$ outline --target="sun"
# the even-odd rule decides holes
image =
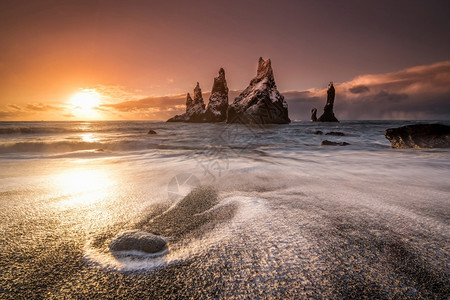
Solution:
[[[94,89],[83,89],[72,96],[68,102],[72,105],[71,109],[74,114],[78,116],[89,117],[95,117],[98,112],[97,108],[101,103],[101,95]]]

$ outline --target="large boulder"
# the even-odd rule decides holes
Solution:
[[[177,115],[169,119],[167,122],[202,122],[204,118],[205,110],[205,106],[202,95],[202,92],[198,82],[194,90],[194,98],[193,100],[188,92],[186,102],[186,112],[181,115]]]
[[[227,123],[265,124],[286,124],[291,122],[288,116],[288,107],[287,103],[277,89],[275,82],[270,59],[264,61],[261,57],[258,63],[257,76],[251,80],[249,85],[234,101],[228,108],[227,115]]]
[[[219,72],[219,76],[214,78],[214,83],[211,92],[208,105],[205,113],[204,120],[206,122],[222,122],[226,120],[226,116],[228,107],[228,90],[227,83],[225,77],[225,72],[223,68],[220,68]]]
[[[139,230],[132,230],[123,232],[116,236],[114,240],[111,242],[109,247],[111,251],[138,251],[148,253],[157,253],[167,249],[167,244],[165,240],[159,236],[153,234],[145,231]]]
[[[415,125],[409,125],[396,128],[390,128],[385,131],[385,136],[391,143],[393,148],[450,148],[450,126],[439,124],[417,124]]]
[[[324,108],[324,112],[317,120],[317,121],[322,122],[339,122],[337,118],[335,117],[333,109],[334,109],[335,89],[332,82],[330,82],[327,92],[327,100],[326,104]]]

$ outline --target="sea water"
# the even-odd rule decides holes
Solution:
[[[184,297],[291,298],[305,297],[352,298],[432,297],[445,298],[449,296],[450,181],[450,149],[392,149],[384,136],[384,129],[417,123],[413,121],[346,121],[338,123],[294,122],[288,125],[191,124],[181,123],[119,121],[115,122],[0,122],[0,298],[82,298],[180,298]],[[136,251],[122,254],[110,252],[109,245],[120,232],[137,229],[148,231],[167,239],[168,250],[154,256]],[[347,142],[349,146],[320,146],[323,140]],[[185,198],[193,190],[199,191],[195,199]],[[340,131],[342,136],[328,135]],[[151,128],[157,134],[146,134]]]

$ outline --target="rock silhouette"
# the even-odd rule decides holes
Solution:
[[[332,82],[330,82],[327,92],[327,100],[326,104],[324,108],[324,113],[316,120],[319,122],[339,122],[337,118],[335,117],[333,109],[334,109],[335,89]],[[310,120],[314,121],[313,118]],[[315,110],[314,108],[313,111]]]
[[[229,107],[227,113],[227,123],[263,124],[286,124],[291,122],[288,116],[288,107],[287,103],[277,89],[274,78],[270,59],[265,61],[260,57],[258,64],[257,75],[251,81],[249,85],[234,101]]]
[[[410,125],[394,128],[387,129],[384,136],[390,141],[393,148],[450,148],[450,126],[439,124],[417,124],[415,125]]]
[[[312,122],[316,122],[317,120],[317,110],[316,108],[312,108],[311,113],[311,120]]]

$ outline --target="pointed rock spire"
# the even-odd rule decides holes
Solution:
[[[228,106],[228,90],[227,83],[225,77],[225,72],[223,68],[220,68],[219,72],[219,76],[214,78],[214,81],[210,96],[208,106],[205,115],[205,122],[221,122],[226,120],[226,114]]]
[[[316,122],[317,120],[317,110],[316,108],[312,108],[311,113],[311,120],[312,122]]]
[[[190,110],[193,105],[193,101],[190,95],[190,93],[187,93],[186,102],[186,111],[187,113],[189,109]]]
[[[258,62],[257,75],[251,80],[249,85],[234,101],[229,107],[227,113],[227,123],[243,123],[266,124],[286,124],[291,122],[288,116],[288,107],[287,103],[277,89],[274,78],[270,59],[266,60],[260,58]]]
[[[260,80],[264,78],[266,78],[274,82],[273,70],[272,69],[271,64],[271,60],[269,59],[266,61],[265,62],[261,56],[258,63],[257,74],[258,75],[254,79]]]
[[[334,108],[335,90],[334,86],[332,81],[328,86],[327,95],[327,101],[325,106],[324,107],[324,112],[317,120],[317,121],[322,122],[339,122],[337,118],[335,117],[333,109]]]

